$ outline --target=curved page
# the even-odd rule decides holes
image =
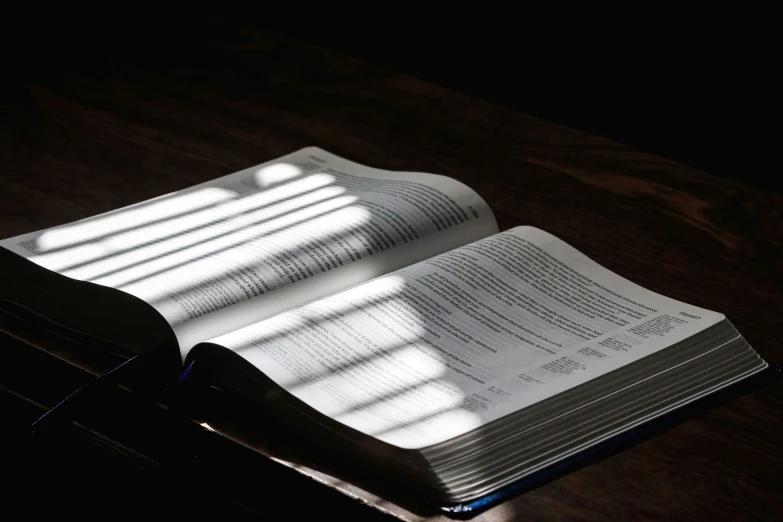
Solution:
[[[724,316],[653,293],[605,269],[560,240],[543,231],[521,226],[483,239],[211,341],[234,350],[299,399],[350,427],[403,448],[421,448],[437,444],[663,349],[722,321]]]
[[[497,225],[490,209],[474,191],[454,179],[431,174],[382,171],[351,162],[312,146],[270,162],[158,198],[62,226],[3,240],[0,245],[62,275],[123,290],[153,305],[173,327],[184,356],[194,344],[247,325],[496,232]]]

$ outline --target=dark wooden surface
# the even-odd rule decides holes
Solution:
[[[29,69],[6,80],[0,102],[0,237],[7,237],[76,220],[193,185],[313,144],[358,162],[382,168],[434,172],[454,177],[476,189],[494,209],[501,229],[527,224],[548,230],[611,270],[667,296],[725,313],[765,360],[783,362],[783,198],[639,151],[284,37],[254,32],[239,32],[210,44],[206,51],[149,62],[125,56],[112,60],[75,60],[54,68]],[[0,395],[6,441],[2,447],[6,481],[3,508],[104,518],[107,509],[142,515],[159,508],[172,515],[220,515],[235,519],[317,518],[328,511],[343,519],[384,520],[391,516],[272,463],[243,447],[180,425],[128,392],[117,390],[115,414],[99,414],[31,446],[14,435],[89,376],[88,372],[36,350],[4,340]],[[526,493],[481,515],[479,520],[779,520],[783,514],[783,384],[779,382],[751,392],[643,442]],[[199,461],[172,467],[181,448],[199,448]],[[389,503],[383,509],[405,515]],[[173,447],[170,434],[182,442]],[[120,442],[105,433],[121,434]]]

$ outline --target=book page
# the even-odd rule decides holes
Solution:
[[[184,357],[193,344],[252,323],[272,315],[497,232],[496,222],[489,207],[472,189],[453,179],[433,174],[385,171],[350,162],[313,146],[275,160],[194,187],[74,223],[3,240],[0,245],[62,275],[123,290],[153,305],[174,328]]]
[[[722,315],[657,295],[605,269],[554,236],[532,227],[520,227],[488,237],[211,341],[234,350],[299,399],[352,428],[403,448],[421,448],[442,442],[646,356],[686,338],[724,319]]]

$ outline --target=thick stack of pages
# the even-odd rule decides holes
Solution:
[[[608,271],[556,237],[537,228],[522,226],[500,232],[490,206],[475,191],[454,179],[431,174],[387,171],[365,167],[312,147],[245,170],[145,202],[66,225],[3,240],[0,245],[23,258],[0,289],[18,288],[14,295],[0,296],[44,317],[70,305],[86,318],[111,308],[111,295],[135,296],[147,314],[128,311],[127,328],[150,328],[150,313],[176,336],[181,362],[214,368],[215,385],[236,390],[267,406],[332,450],[377,464],[377,469],[415,485],[435,501],[456,502],[477,498],[628,429],[763,369],[765,365],[723,315],[660,296]],[[99,337],[98,325],[80,321],[61,326]],[[92,293],[83,281],[121,291]],[[56,310],[46,306],[53,299],[64,305]],[[22,289],[10,280],[28,281]]]
[[[206,352],[229,348],[264,374],[242,368],[239,357],[217,380],[256,399],[328,446],[372,463],[445,503],[477,499],[618,434],[764,369],[766,365],[723,315],[681,303],[646,290],[607,271],[553,236],[535,228],[517,227],[194,347],[189,360],[208,359]],[[368,343],[364,355],[344,347],[350,340]],[[427,356],[452,371],[428,364]],[[528,337],[507,338],[524,331]]]
[[[421,450],[446,494],[444,500],[463,501],[480,497],[606,439],[765,368],[765,364],[727,320],[723,320],[701,333],[636,362],[511,414],[463,435]]]

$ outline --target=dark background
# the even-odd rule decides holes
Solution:
[[[693,23],[652,20],[647,15],[621,18],[608,26],[596,26],[573,15],[570,25],[530,16],[497,15],[454,23],[443,20],[424,24],[413,16],[378,25],[386,13],[338,25],[320,13],[274,15],[261,10],[230,15],[218,12],[168,14],[121,10],[111,13],[84,14],[52,13],[44,17],[32,13],[7,18],[5,57],[8,78],[30,82],[43,75],[66,75],[74,69],[116,67],[131,62],[136,66],[173,67],[215,51],[221,42],[243,40],[243,28],[264,28],[313,43],[533,115],[593,133],[725,177],[778,192],[783,190],[776,154],[780,135],[776,75],[780,62],[775,34],[765,29],[770,15],[756,13],[750,20],[735,12],[717,21],[709,12]]]
[[[779,68],[778,38],[766,25],[773,21],[769,13],[730,13],[719,19],[706,12],[687,22],[673,16],[653,20],[651,12],[609,19],[602,27],[572,14],[568,25],[561,19],[547,20],[531,15],[475,12],[458,23],[444,19],[424,23],[412,14],[387,20],[387,13],[354,13],[358,21],[338,23],[320,13],[269,13],[263,8],[235,14],[213,12],[165,13],[124,9],[94,14],[36,13],[7,17],[4,48],[7,77],[18,82],[33,81],[43,75],[63,75],[80,68],[120,67],[127,63],[158,68],[198,59],[228,40],[242,40],[244,27],[261,27],[440,84],[445,87],[608,138],[725,177],[781,193],[783,184],[775,155],[780,137],[777,72]]]
[[[306,38],[320,45],[398,70],[456,90],[666,157],[714,174],[778,191],[782,188],[780,169],[770,158],[779,146],[780,126],[773,112],[778,102],[772,90],[779,57],[771,61],[772,50],[764,40],[765,35],[717,34],[703,38],[697,32],[680,40],[664,33],[653,39],[645,35],[617,38],[578,34],[559,42],[539,41],[502,30],[477,39],[455,29],[434,36],[424,30],[405,33],[405,45],[390,45],[389,34],[370,33],[356,37],[316,33]]]

